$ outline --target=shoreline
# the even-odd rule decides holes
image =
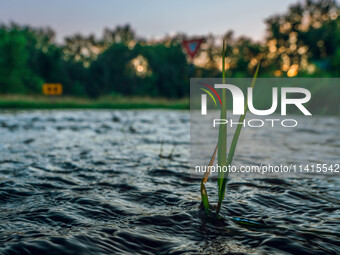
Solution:
[[[71,97],[61,97],[49,98],[45,96],[35,96],[13,95],[0,95],[0,109],[168,109],[189,110],[189,98],[177,99],[154,98],[146,97],[132,97],[114,96],[110,97],[108,96],[94,99]]]

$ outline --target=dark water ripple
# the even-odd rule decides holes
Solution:
[[[245,218],[264,222],[275,227],[258,228],[246,227],[229,220],[214,220],[205,217],[200,209],[199,181],[190,178],[188,166],[189,152],[189,116],[187,112],[165,111],[24,111],[9,112],[2,111],[0,117],[0,254],[9,254],[199,254],[340,254],[340,179],[336,176],[329,177],[308,175],[284,177],[252,176],[231,176],[226,201],[222,210],[223,215]],[[324,145],[319,157],[334,160],[335,155],[340,155],[339,130],[340,119],[320,116],[319,121],[325,123],[324,131],[311,127],[297,130],[295,139],[302,135],[311,136],[310,142]],[[305,146],[282,141],[284,151],[304,157]],[[211,180],[206,184],[210,197],[217,198],[215,182]],[[246,158],[240,154],[238,160],[263,160],[250,152]],[[267,142],[274,137],[260,135]],[[273,150],[273,157],[281,157]],[[306,157],[314,157],[307,152]]]

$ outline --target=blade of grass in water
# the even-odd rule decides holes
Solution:
[[[220,125],[218,143],[216,147],[210,162],[208,166],[212,166],[216,156],[216,152],[218,151],[218,166],[225,166],[227,159],[227,132],[226,125]],[[208,170],[204,175],[201,184],[201,197],[204,209],[207,215],[209,213],[209,204],[208,197],[204,183],[207,181],[210,171]],[[221,115],[221,119],[226,119],[226,109],[227,111],[226,102],[226,93],[225,89],[222,89],[222,98]],[[225,41],[223,41],[222,62],[222,75],[223,83],[225,83]],[[220,170],[218,173],[218,184],[219,190],[222,186],[222,182],[224,177],[224,173]]]
[[[205,186],[205,184],[207,180],[210,173],[210,167],[212,166],[216,156],[217,150],[217,145],[212,156],[211,160],[210,160],[208,169],[204,175],[204,176],[201,182],[201,197],[203,206],[205,211],[208,216],[209,213],[209,204],[207,192]]]
[[[226,167],[227,157],[227,125],[221,125],[219,126],[218,147],[218,167],[219,165],[222,170],[225,165]],[[222,88],[222,98],[221,115],[220,119],[226,119],[227,106],[226,103],[226,89]],[[222,83],[225,83],[225,53],[226,49],[225,40],[223,40],[222,62]],[[219,195],[220,193],[225,173],[223,171],[219,171],[218,174],[218,183]]]
[[[208,197],[205,186],[202,180],[201,185],[201,197],[203,206],[206,214],[209,215],[209,202]]]
[[[239,136],[241,132],[241,130],[243,126],[242,124],[245,118],[246,114],[248,110],[248,104],[246,99],[245,105],[245,109],[244,114],[240,116],[239,123],[236,129],[230,148],[229,153],[226,164],[227,166],[231,165],[236,148]],[[227,174],[223,180],[221,186],[219,190],[219,199],[217,207],[217,214],[219,214],[221,207],[225,194],[226,185],[228,178],[228,171]],[[251,87],[254,88],[258,73],[260,64],[260,62],[259,62],[253,78],[252,80]]]
[[[205,183],[206,183],[207,180],[210,173],[210,169],[209,167],[211,167],[212,166],[215,159],[218,147],[219,146],[216,146],[213,154],[209,163],[209,164],[208,171],[207,170],[203,177],[202,182]]]

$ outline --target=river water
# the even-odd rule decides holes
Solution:
[[[340,174],[301,174],[294,176],[241,175],[231,174],[221,215],[242,218],[265,223],[262,227],[247,226],[227,218],[218,220],[205,217],[200,207],[200,180],[190,178],[189,165],[190,150],[189,113],[184,111],[153,110],[131,111],[56,110],[52,111],[0,111],[0,254],[187,254],[340,254]],[[340,117],[315,117],[316,124],[289,134],[289,140],[297,143],[285,143],[284,136],[277,136],[275,140],[281,145],[274,144],[272,150],[266,142],[269,136],[264,134],[260,137],[265,145],[264,151],[280,162],[289,160],[290,154],[296,163],[302,158],[311,163],[339,163],[340,149]],[[246,159],[248,163],[260,152],[258,146],[252,147],[253,142],[247,145],[247,157],[243,156],[242,149],[235,159],[236,163]],[[206,185],[213,204],[217,201],[216,181],[212,179]],[[302,136],[309,137],[304,143],[299,142]],[[314,148],[322,148],[316,152]]]

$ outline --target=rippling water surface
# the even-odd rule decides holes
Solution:
[[[246,218],[266,223],[268,227],[247,227],[230,220],[213,220],[205,217],[200,209],[199,181],[189,177],[189,115],[186,111],[149,111],[1,111],[0,119],[0,254],[7,254],[226,254],[340,254],[340,174],[329,176],[322,175],[276,176],[231,175],[225,202],[222,209],[222,215]],[[318,124],[289,134],[290,141],[295,141],[296,145],[284,142],[284,136],[278,136],[274,139],[284,146],[281,151],[274,143],[272,151],[266,144],[266,150],[271,150],[274,158],[279,158],[282,151],[286,159],[291,155],[297,160],[304,157],[310,162],[326,161],[337,162],[340,155],[340,119],[333,117],[315,117]],[[207,187],[212,203],[216,202],[216,182],[208,180]],[[252,160],[252,146],[250,142],[245,156],[241,150],[235,161]],[[310,136],[310,144],[299,145],[300,136]],[[266,143],[273,133],[257,137]],[[322,146],[318,153],[311,154],[313,146]]]

